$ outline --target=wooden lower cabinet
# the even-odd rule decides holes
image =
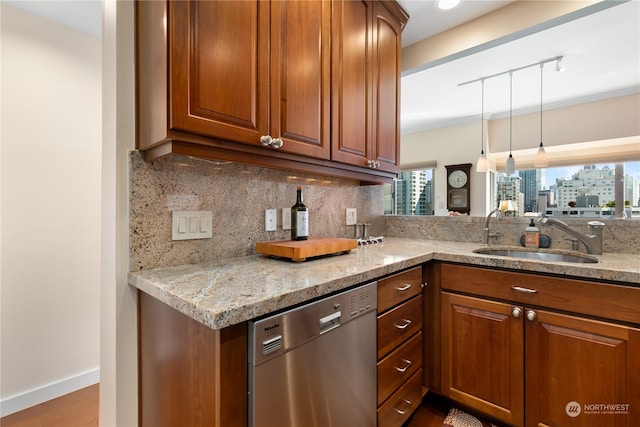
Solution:
[[[540,310],[531,310],[536,313],[534,321],[525,320],[525,381],[526,385],[525,402],[525,425],[530,426],[632,427],[640,425],[640,330],[626,326]]]
[[[501,421],[516,425],[522,425],[524,413],[524,389],[523,330],[522,320],[513,318],[511,305],[502,303],[443,292],[441,297],[442,311],[442,389],[446,396],[466,406],[480,410]]]
[[[173,427],[177,426],[204,427],[247,427],[247,322],[219,330],[208,328],[149,295],[139,291],[139,427]]]
[[[377,381],[378,427],[400,427],[419,407],[426,390],[424,378],[423,335],[423,326],[422,265],[378,280],[378,294],[377,305],[378,309],[377,330],[378,338],[377,349]]]
[[[447,271],[469,267],[443,267],[441,301],[441,393],[469,408],[474,409],[508,425],[532,427],[625,427],[640,426],[640,330],[636,322],[630,323],[593,317],[598,302],[584,304],[584,310],[592,315],[581,314],[582,304],[572,304],[571,287],[558,287],[570,283],[552,277],[538,278],[527,284],[525,274],[513,273],[518,286],[536,290],[521,297],[516,289],[512,301],[499,301],[483,297],[480,293],[507,293],[499,288],[512,286],[504,272],[490,272],[483,275],[474,267],[466,273],[474,273],[466,283],[462,283],[462,269],[448,277]],[[590,286],[610,286],[609,291],[613,296],[617,291],[634,299],[618,302],[626,308],[615,315],[624,318],[630,312],[640,313],[640,287],[629,293],[629,287],[584,282],[576,283],[577,289],[588,291]],[[565,307],[574,313],[545,308],[545,302],[552,304],[565,292]],[[464,295],[455,292],[457,287],[469,289],[468,282],[475,282],[477,295]],[[588,300],[588,295],[576,295],[575,300]],[[448,282],[454,275],[459,281]],[[532,300],[523,305],[522,298]],[[607,313],[610,308],[603,306],[602,311]]]
[[[378,409],[378,427],[400,427],[413,413],[420,405],[423,396],[422,377],[422,369],[420,369],[405,383],[382,405]]]

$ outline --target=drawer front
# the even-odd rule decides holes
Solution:
[[[640,288],[636,287],[606,284],[573,279],[486,269],[460,265],[442,264],[441,269],[442,289],[460,292],[515,302],[520,304],[550,308],[626,322],[640,324]]]
[[[378,314],[405,301],[421,292],[422,276],[422,267],[420,266],[383,279],[378,281],[377,302],[377,306]]]
[[[421,296],[418,295],[397,307],[379,316],[377,321],[378,333],[378,348],[377,357],[379,359],[417,332],[422,329],[422,303]]]
[[[384,358],[378,362],[377,368],[378,388],[378,405],[382,404],[398,387],[415,373],[422,365],[422,332],[419,332]]]
[[[422,398],[422,387],[421,383],[422,373],[422,369],[420,369],[395,393],[378,409],[378,427],[401,427],[403,424],[420,405]]]

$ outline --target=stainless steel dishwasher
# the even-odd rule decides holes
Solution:
[[[376,427],[376,317],[377,283],[373,282],[266,318],[249,322],[249,427]]]

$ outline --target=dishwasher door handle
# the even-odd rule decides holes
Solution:
[[[341,316],[341,311],[339,311],[319,319],[319,334],[323,334],[332,330],[340,326]]]

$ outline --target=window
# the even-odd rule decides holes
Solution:
[[[384,204],[385,208],[385,214],[410,215],[434,215],[434,185],[433,181],[434,173],[434,167],[428,166],[426,167],[401,171],[397,180],[392,184],[385,184],[385,188],[384,192],[385,196]]]
[[[492,199],[497,203],[502,200],[512,201],[513,210],[507,214],[514,216],[521,216],[528,212],[540,212],[548,216],[585,217],[595,217],[614,218],[616,211],[615,206],[616,192],[620,191],[623,195],[625,217],[630,218],[640,218],[640,162],[627,162],[619,165],[624,172],[624,179],[616,179],[616,164],[598,164],[540,169],[519,170],[511,177],[499,172],[495,176],[495,195]]]

